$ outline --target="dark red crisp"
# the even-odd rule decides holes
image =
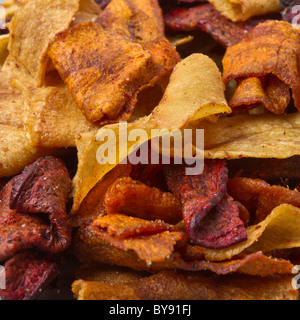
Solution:
[[[45,157],[39,159],[27,168],[19,175],[10,180],[0,192],[0,261],[4,261],[10,258],[20,251],[26,249],[36,248],[43,251],[54,253],[63,251],[71,244],[71,231],[66,210],[71,184],[71,180],[68,172],[63,162],[58,159],[51,157]]]
[[[5,289],[0,289],[0,297],[4,300],[32,300],[37,298],[44,288],[55,279],[58,273],[58,266],[46,258],[42,258],[39,254],[27,251],[16,255],[5,263],[4,268],[5,279],[6,285]]]
[[[167,32],[178,32],[200,30],[209,34],[219,43],[225,47],[233,46],[241,41],[253,28],[259,24],[262,20],[249,19],[247,22],[235,23],[225,18],[210,4],[206,4],[188,8],[180,8],[174,9],[167,13],[164,18]]]
[[[184,221],[189,238],[193,243],[207,248],[218,249],[224,248],[243,241],[247,239],[247,236],[243,221],[239,217],[239,208],[232,198],[228,196],[226,188],[228,177],[228,172],[225,161],[221,160],[206,160],[203,173],[199,175],[186,175],[185,166],[179,165],[164,166],[163,170],[165,175],[168,187],[175,195],[182,204]]]

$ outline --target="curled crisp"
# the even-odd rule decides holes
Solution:
[[[273,113],[279,115],[284,113],[290,101],[290,90],[288,85],[287,85],[276,77],[271,74],[268,79],[264,78],[251,77],[238,81],[238,85],[237,89],[229,103],[231,107],[235,113],[243,111],[247,111],[257,106],[262,105],[268,110]]]
[[[71,183],[69,174],[63,163],[58,159],[51,157],[46,157],[39,159],[28,167],[19,175],[10,180],[2,190],[0,195],[1,201],[0,217],[2,228],[0,235],[0,261],[4,261],[11,257],[22,250],[36,248],[48,252],[54,253],[63,251],[70,245],[71,239],[71,232],[66,211],[66,206],[69,195]],[[49,218],[49,222],[45,218]]]
[[[282,8],[279,0],[207,0],[212,4],[213,4],[216,9],[221,12],[222,15],[234,22],[241,21],[245,21],[253,16],[264,15],[270,13],[279,12]]]
[[[300,209],[289,204],[285,204],[283,203],[272,210],[272,211],[266,218],[266,219],[257,224],[251,225],[246,228],[248,239],[245,241],[236,245],[220,250],[206,249],[204,255],[206,260],[213,261],[221,261],[229,259],[242,253],[243,252],[260,252],[269,253],[273,250],[295,248],[299,248],[300,244],[300,235],[298,226],[300,222]]]
[[[185,166],[165,166],[164,171],[168,187],[172,191],[182,204],[184,221],[189,238],[193,243],[208,248],[219,249],[227,247],[243,241],[247,239],[247,235],[243,223],[239,217],[239,210],[237,205],[230,196],[226,195],[226,186],[228,175],[228,171],[224,161],[212,160],[207,160],[202,174],[194,176],[185,175]]]
[[[237,80],[239,84],[236,95],[232,99],[232,107],[244,105],[255,105],[260,102],[270,111],[276,114],[280,114],[284,112],[289,102],[289,88],[291,89],[295,106],[300,111],[300,77],[298,69],[298,63],[300,52],[300,35],[289,23],[282,21],[268,21],[258,25],[237,45],[228,48],[223,59],[223,68],[224,66],[223,79],[225,83],[233,79]],[[251,80],[252,77],[258,78],[262,78],[262,82],[258,80]],[[248,96],[252,93],[252,98]]]
[[[138,93],[145,88],[153,85],[160,79],[170,73],[175,65],[179,62],[180,58],[174,47],[164,38],[156,39],[144,46],[134,41],[130,38],[105,29],[98,22],[89,22],[84,24],[80,24],[56,35],[49,47],[49,54],[55,67],[71,92],[76,102],[86,117],[91,122],[106,123],[129,119],[135,107]]]
[[[173,194],[169,192],[163,192],[156,188],[149,187],[142,183],[127,177],[129,178],[121,178],[114,182],[109,188],[106,193],[105,198],[106,209],[108,214],[113,213],[122,213],[148,220],[155,219],[160,219],[166,222],[175,224],[179,222],[182,218],[181,204]]]

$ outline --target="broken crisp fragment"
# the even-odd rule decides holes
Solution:
[[[11,257],[18,252],[22,250],[35,248],[52,253],[60,252],[66,249],[69,245],[71,241],[71,232],[66,211],[66,205],[69,195],[71,182],[69,174],[63,163],[58,159],[51,157],[46,157],[39,159],[28,167],[19,175],[10,180],[2,190],[0,196],[1,202],[0,215],[0,219],[2,227],[0,234],[0,261],[4,261]]]
[[[184,166],[169,165],[164,167],[164,172],[169,189],[172,191],[182,204],[184,221],[189,238],[193,243],[208,248],[219,249],[230,246],[247,239],[247,235],[243,223],[239,217],[239,209],[236,203],[226,193],[226,185],[228,176],[228,172],[224,161],[212,160],[206,160],[204,170],[202,174],[195,176],[186,175]]]
[[[245,21],[251,17],[254,16],[264,15],[270,13],[279,12],[282,8],[279,0],[208,0],[223,16],[229,19],[234,22],[241,21]]]
[[[4,300],[33,300],[37,298],[44,288],[54,280],[58,273],[58,266],[50,260],[36,253],[29,251],[25,251],[16,255],[4,263],[5,275],[6,289],[0,289],[0,297]]]
[[[167,43],[162,42],[160,54],[166,51],[165,68],[156,70],[157,66],[150,52],[128,38],[104,29],[99,23],[90,22],[78,25],[56,35],[49,48],[49,54],[57,70],[71,92],[76,102],[86,117],[91,122],[114,122],[118,120],[129,120],[137,100],[137,94],[143,89],[154,84],[159,78],[169,74],[180,58],[170,43],[167,49],[163,46]],[[166,62],[173,61],[170,67]],[[160,49],[160,46],[155,49]]]
[[[283,113],[289,102],[289,87],[292,91],[294,103],[297,109],[300,110],[300,78],[298,68],[298,63],[300,52],[300,35],[289,23],[281,21],[268,21],[258,25],[237,45],[228,48],[223,59],[223,80],[226,83],[233,79],[237,80],[239,84],[236,95],[230,103],[234,107],[240,106],[244,104],[248,106],[252,104],[262,103],[270,112],[277,114]],[[263,82],[252,78],[254,77],[259,78],[264,78]],[[252,100],[250,94],[253,94]]]
[[[246,22],[235,23],[222,16],[219,11],[215,10],[211,4],[205,4],[189,8],[175,8],[168,12],[164,17],[167,32],[177,32],[197,30],[198,29],[211,35],[214,39],[225,47],[236,45],[238,43],[258,24],[263,20],[250,20]]]
[[[141,219],[120,214],[109,214],[111,215],[106,215],[94,221],[91,226],[96,235],[101,239],[105,239],[118,248],[126,251],[129,250],[134,250],[141,260],[152,262],[153,261],[162,261],[174,251],[174,246],[182,246],[186,241],[186,234],[178,230],[175,226],[164,223],[160,221],[149,221]]]
[[[166,222],[175,224],[179,222],[182,218],[181,204],[171,192],[163,192],[156,188],[149,187],[138,181],[133,180],[129,178],[120,178],[111,185],[107,191],[105,197],[106,209],[108,214],[113,213],[122,213],[148,220],[156,219],[160,219]]]
[[[79,0],[30,0],[20,7],[14,15],[9,27],[11,34],[8,48],[11,55],[28,70],[36,82],[37,86],[42,86],[47,65],[47,51],[50,40],[54,37],[56,33],[68,28],[71,22],[73,17],[79,8]]]

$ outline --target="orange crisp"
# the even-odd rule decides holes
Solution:
[[[112,214],[101,217],[92,223],[92,228],[98,237],[107,240],[113,245],[123,250],[134,250],[140,258],[145,261],[162,261],[172,253],[175,245],[183,245],[186,241],[186,234],[178,230],[174,226],[158,221],[149,221],[124,215],[120,214]]]
[[[233,79],[237,80],[239,84],[237,91],[230,104],[231,108],[244,105],[250,106],[259,103],[263,104],[270,112],[277,114],[281,114],[285,111],[290,99],[289,87],[291,89],[296,108],[300,111],[300,76],[298,70],[298,64],[300,53],[300,35],[289,23],[281,21],[272,21],[271,20],[260,24],[249,33],[239,44],[228,48],[224,57],[223,62],[224,71],[222,80],[226,83]]]

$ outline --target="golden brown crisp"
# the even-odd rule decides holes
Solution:
[[[125,213],[130,215],[148,220],[155,219],[160,219],[169,223],[178,223],[182,218],[181,204],[173,194],[169,192],[163,192],[156,188],[149,187],[138,181],[133,180],[129,178],[120,178],[112,184],[106,193],[105,198],[107,213]]]
[[[243,103],[247,105],[259,102],[264,104],[270,111],[277,114],[283,112],[289,102],[287,86],[292,90],[294,102],[297,109],[300,110],[300,77],[298,69],[298,64],[300,53],[300,35],[289,23],[282,21],[274,21],[270,20],[260,24],[251,31],[239,44],[228,48],[224,57],[223,62],[224,71],[223,75],[223,79],[225,83],[233,79],[239,81],[241,88],[239,88],[238,97],[234,97],[233,106],[240,105]],[[252,99],[249,96],[249,79],[245,84],[245,79],[255,77],[259,78],[265,77],[265,84],[262,91],[261,84],[256,80],[251,80],[250,91],[254,91]],[[271,101],[265,101],[267,97]]]
[[[123,250],[133,250],[138,254],[139,258],[145,261],[162,261],[171,254],[174,250],[175,245],[179,246],[184,244],[186,241],[186,234],[178,230],[172,225],[167,224],[160,221],[150,221],[119,214],[112,214],[101,217],[92,223],[92,228],[98,237],[109,241],[113,245]]]
[[[50,40],[54,37],[56,33],[68,28],[71,22],[73,17],[79,8],[79,0],[46,0],[42,1],[36,0],[32,0],[25,3],[15,14],[11,22],[10,27],[11,34],[9,42],[9,50],[11,55],[28,70],[37,83],[40,87],[43,83],[47,65],[47,50]]]
[[[76,102],[86,117],[91,122],[114,122],[118,120],[128,120],[134,109],[138,93],[146,87],[151,86],[162,77],[169,74],[179,60],[179,56],[172,45],[163,39],[148,44],[144,47],[130,38],[105,29],[99,23],[89,22],[84,24],[80,24],[56,35],[49,48],[49,54],[57,70],[71,92]],[[158,60],[156,54],[163,57]]]
[[[181,300],[297,300],[297,290],[293,289],[291,285],[291,280],[290,276],[270,277],[265,278],[241,275],[232,275],[217,277],[208,274],[197,272],[182,272],[167,270],[161,272],[125,283],[116,283],[100,281],[94,281],[78,280],[73,283],[72,288],[73,292],[78,300]],[[120,271],[121,276],[124,271]]]
[[[283,82],[276,77],[270,75],[266,84],[266,79],[261,79],[257,77],[250,77],[239,81],[238,87],[235,93],[229,103],[230,107],[234,109],[233,111],[246,111],[259,105],[263,105],[266,109],[275,114],[283,114],[288,105],[290,101],[290,90],[288,86]]]
[[[157,0],[112,0],[105,9],[99,16],[97,20],[102,26],[117,33],[131,37],[136,41],[147,42],[164,36],[164,22],[161,9]]]

